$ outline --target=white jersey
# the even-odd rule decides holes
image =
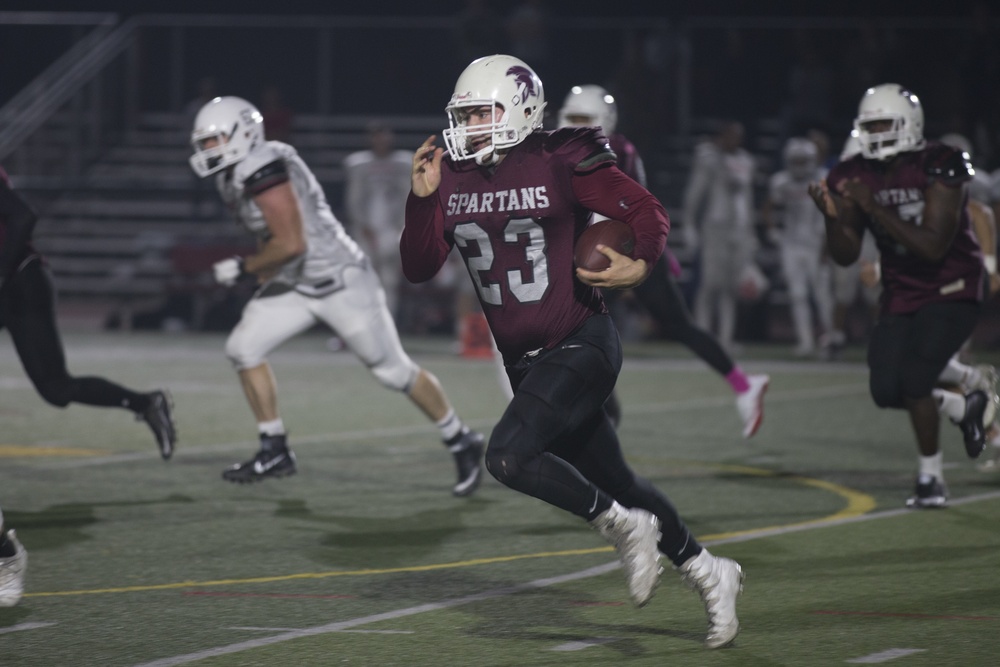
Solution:
[[[821,181],[826,178],[827,172],[826,168],[818,168],[805,179],[796,179],[786,170],[780,171],[772,175],[769,181],[769,198],[776,211],[782,230],[780,236],[782,244],[792,244],[818,249],[822,247],[825,236],[825,225],[823,215],[813,201],[808,192],[808,183]]]
[[[263,214],[253,200],[253,184],[267,181],[266,174],[274,170],[273,163],[282,164],[299,202],[307,247],[305,254],[285,265],[269,283],[284,285],[309,296],[318,296],[336,291],[343,286],[343,272],[346,267],[365,265],[365,256],[331,211],[322,188],[311,171],[292,146],[277,141],[269,141],[254,150],[242,161],[216,175],[216,185],[225,203],[241,225],[263,243],[270,235]]]
[[[684,224],[693,224],[707,232],[748,232],[753,222],[753,181],[755,166],[753,157],[742,148],[730,153],[724,153],[711,141],[699,144],[695,150],[692,172],[684,196]]]

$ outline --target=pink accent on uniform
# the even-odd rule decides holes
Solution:
[[[750,386],[746,375],[739,366],[735,366],[725,377],[726,381],[730,384],[733,390],[738,394],[740,394],[748,390]]]
[[[680,277],[682,273],[682,268],[679,262],[669,249],[666,253],[666,257],[670,273],[673,277]]]

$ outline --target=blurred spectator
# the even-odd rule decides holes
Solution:
[[[543,79],[550,66],[549,23],[550,19],[548,10],[545,5],[545,0],[523,0],[512,9],[506,20],[506,31],[508,42],[508,53],[530,63]]]
[[[797,29],[792,34],[795,61],[790,69],[786,104],[785,121],[786,133],[799,134],[809,127],[828,124],[833,94],[833,71],[820,50],[817,33],[803,29]]]
[[[403,227],[405,202],[410,189],[412,152],[394,149],[394,132],[388,125],[375,121],[368,126],[369,149],[349,154],[344,162],[346,177],[346,205],[348,221],[352,234],[368,256],[384,287],[390,313],[397,318],[401,270],[399,251],[399,238]]]
[[[504,45],[501,16],[495,11],[488,0],[466,0],[465,7],[456,15],[453,33],[456,47],[456,63],[463,67],[476,58],[506,51]]]
[[[692,169],[684,196],[682,232],[687,246],[700,248],[701,268],[700,283],[695,301],[695,316],[698,327],[716,333],[719,343],[729,352],[733,352],[738,290],[749,274],[754,271],[753,257],[757,245],[753,227],[753,183],[755,167],[754,158],[743,148],[744,128],[740,122],[730,120],[724,122],[712,138],[696,145]]]
[[[291,136],[291,129],[294,117],[294,112],[285,102],[280,88],[272,84],[264,88],[261,94],[261,103],[260,110],[263,117],[265,134],[266,139],[288,143]]]

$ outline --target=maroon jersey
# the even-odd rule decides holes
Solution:
[[[866,219],[867,226],[873,235],[879,248],[883,286],[882,309],[887,314],[909,314],[930,303],[963,300],[982,301],[985,272],[981,250],[972,229],[963,199],[959,228],[948,252],[940,262],[931,262],[917,257],[892,238],[884,228],[872,219]],[[832,191],[841,181],[856,178],[870,188],[878,204],[892,208],[900,219],[921,225],[924,205],[924,192],[935,179],[956,187],[972,178],[971,168],[960,152],[943,144],[929,142],[923,150],[900,153],[893,161],[890,174],[885,163],[856,156],[833,167],[826,179]]]
[[[651,267],[662,252],[670,222],[657,199],[614,166],[615,156],[604,137],[596,128],[566,128],[549,132],[535,132],[511,150],[495,169],[483,167],[470,160],[455,162],[447,155],[442,162],[442,184],[433,195],[422,199],[410,194],[400,246],[404,273],[413,283],[428,280],[438,272],[452,246],[457,246],[468,269],[497,344],[507,363],[512,363],[529,351],[553,347],[594,314],[606,311],[599,291],[577,280],[573,260],[574,245],[593,211],[631,224],[636,236],[635,259],[644,259]]]

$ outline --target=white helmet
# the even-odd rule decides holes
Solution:
[[[612,134],[615,130],[617,122],[617,107],[614,97],[603,88],[596,85],[572,86],[559,113],[559,126],[563,127],[584,125],[585,126],[600,126],[607,135]],[[576,117],[588,117],[588,122],[575,122]]]
[[[192,168],[199,177],[205,177],[242,160],[256,147],[264,143],[265,139],[262,115],[255,106],[242,98],[227,96],[215,98],[203,106],[196,117],[191,137],[194,153],[189,160]],[[214,146],[206,148],[204,144],[209,138],[218,142]]]
[[[924,144],[923,130],[924,116],[921,104],[917,96],[899,84],[889,83],[869,88],[862,97],[854,127],[860,141],[862,154],[865,158],[884,160],[902,152],[920,149]],[[870,132],[865,129],[867,124],[874,121],[891,121],[891,128],[882,132]]]
[[[793,178],[800,180],[808,179],[813,175],[818,165],[818,148],[814,142],[804,137],[792,137],[786,141],[783,151],[783,160],[786,168]]]
[[[531,68],[518,58],[506,55],[491,55],[474,60],[458,78],[452,97],[446,108],[450,127],[442,132],[446,146],[454,160],[475,159],[480,165],[493,163],[497,152],[515,146],[536,130],[542,127],[545,103],[542,82]],[[474,107],[490,107],[493,111],[494,122],[478,126],[470,130],[467,125],[468,110]],[[491,143],[473,151],[473,142],[480,137],[490,137]],[[502,113],[496,109],[502,107]]]

